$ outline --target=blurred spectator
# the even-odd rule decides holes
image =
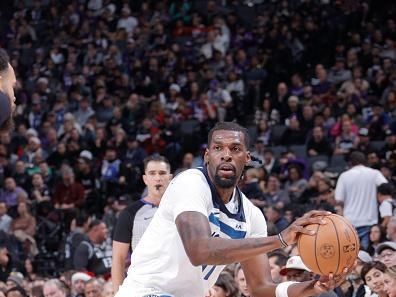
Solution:
[[[326,137],[324,133],[323,128],[319,126],[313,128],[312,136],[308,139],[307,144],[307,152],[308,156],[316,156],[320,155],[329,156],[332,154],[332,150],[331,145],[329,141]]]
[[[87,233],[88,239],[80,242],[75,251],[73,258],[73,263],[74,269],[93,273],[96,276],[107,276],[110,272],[112,255],[111,244],[110,244],[106,225],[101,220],[93,220],[89,225],[88,231]]]
[[[221,297],[225,296],[234,297],[239,297],[240,295],[239,289],[237,285],[233,276],[226,272],[224,272],[219,275],[219,277],[212,288],[210,290],[208,297]]]
[[[63,282],[57,279],[49,279],[44,283],[43,288],[43,293],[44,297],[67,297],[68,293],[68,290]]]
[[[300,166],[296,165],[289,165],[288,168],[288,178],[286,182],[285,183],[285,189],[288,193],[291,202],[299,204],[298,203],[301,196],[308,184],[304,177],[301,169]]]
[[[1,244],[0,247],[0,281],[5,283],[6,282],[9,275],[14,267],[13,266],[12,260],[8,252],[8,251],[7,247]]]
[[[7,208],[12,208],[11,212],[15,213],[17,204],[20,198],[21,199],[26,199],[28,195],[27,194],[24,189],[20,188],[22,187],[17,186],[15,180],[11,177],[8,178],[7,177],[4,184],[4,188],[0,195],[0,201],[6,203]]]
[[[396,217],[394,216],[392,216],[389,221],[387,225],[386,232],[386,237],[387,239],[392,241],[396,241]]]
[[[71,285],[72,283],[71,290],[71,297],[84,297],[85,286],[86,284],[92,277],[86,273],[82,272],[77,272],[73,274],[71,278]]]
[[[394,203],[393,199],[394,189],[393,185],[389,183],[386,183],[379,185],[377,189],[377,198],[379,206],[379,212],[380,224],[382,228],[386,228],[390,219],[394,214]]]
[[[0,230],[5,232],[8,233],[9,233],[12,220],[12,219],[7,213],[7,206],[5,202],[0,202]]]
[[[387,241],[378,245],[376,249],[376,252],[378,256],[378,259],[388,267],[390,267],[394,265],[396,265],[396,243],[392,241]]]
[[[235,268],[234,274],[235,280],[239,289],[240,293],[241,293],[241,297],[247,297],[251,296],[249,288],[247,283],[245,277],[243,270],[240,264],[237,264]]]
[[[23,243],[24,247],[27,251],[27,253],[33,255],[31,256],[36,256],[38,253],[37,245],[34,238],[36,230],[36,221],[35,217],[31,214],[28,206],[26,202],[20,200],[17,207],[17,215],[14,219],[11,224],[11,230],[15,236],[17,238]]]
[[[396,277],[396,273],[395,269],[396,267],[392,266],[387,268],[384,275],[384,289],[386,293],[387,293],[389,297],[395,297],[396,295],[396,282],[395,284]]]
[[[268,222],[274,224],[276,227],[278,233],[282,231],[288,227],[289,223],[285,218],[284,216],[283,209],[274,206],[270,206],[265,209],[265,215]]]
[[[103,292],[103,285],[102,281],[96,278],[91,278],[85,283],[84,292],[84,296],[87,297],[101,297]]]
[[[378,245],[386,240],[385,233],[383,229],[378,224],[374,224],[376,225],[371,226],[370,230],[369,239],[369,246],[367,250],[370,255],[373,256],[375,255],[376,247],[377,249]]]
[[[73,265],[74,254],[77,247],[83,240],[87,240],[87,233],[90,222],[90,218],[87,214],[82,211],[77,213],[76,217],[72,220],[70,228],[70,232],[67,236],[65,240],[64,251],[65,262],[64,264],[66,269],[72,269]]]
[[[300,126],[300,122],[296,116],[291,116],[293,117],[289,118],[288,127],[283,134],[281,138],[281,144],[285,146],[297,145],[301,145],[305,143],[305,133]]]
[[[284,276],[280,274],[281,269],[286,265],[288,258],[287,254],[281,251],[275,251],[270,253],[269,252],[268,256],[271,272],[271,276],[274,282],[277,283],[284,281]]]
[[[383,183],[387,182],[384,176],[377,170],[372,169],[365,166],[365,156],[360,152],[354,152],[349,155],[349,160],[351,167],[349,170],[341,174],[337,182],[335,193],[335,198],[343,208],[343,214],[355,227],[357,229],[361,245],[364,249],[368,249],[369,239],[369,232],[370,226],[378,222],[378,214],[376,196],[378,186]],[[363,209],[366,215],[363,219],[360,214]]]
[[[274,174],[271,174],[268,178],[266,192],[264,193],[264,197],[268,206],[275,206],[281,209],[282,208],[290,202],[289,196],[287,191],[281,189],[281,184],[278,176]]]

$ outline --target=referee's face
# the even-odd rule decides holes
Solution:
[[[170,169],[168,164],[164,162],[150,161],[146,167],[145,173],[143,177],[144,182],[147,187],[149,197],[150,196],[156,196],[154,197],[162,196],[166,189],[172,177],[170,173]]]

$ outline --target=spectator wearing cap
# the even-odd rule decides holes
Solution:
[[[358,143],[356,149],[364,153],[367,153],[372,150],[372,148],[370,144],[369,130],[367,128],[363,127],[364,128],[360,128],[358,134]]]
[[[296,282],[309,281],[314,279],[314,275],[311,271],[303,262],[300,256],[291,256],[287,261],[285,266],[280,270],[279,274],[286,277],[287,281],[294,281]],[[325,297],[338,297],[333,290],[328,292],[322,293],[316,296]]]
[[[34,161],[35,157],[39,156],[43,159],[47,159],[47,153],[42,149],[41,144],[41,140],[37,137],[33,136],[28,139],[28,143],[26,148],[25,149],[23,155],[19,158],[22,160],[26,163],[29,164],[34,164]]]
[[[10,289],[17,286],[23,288],[24,286],[24,278],[22,273],[18,272],[11,272],[7,279],[6,284],[8,289]]]
[[[349,157],[351,168],[341,174],[337,182],[335,193],[335,198],[340,206],[343,207],[343,214],[354,226],[358,232],[361,244],[364,249],[368,249],[369,239],[369,234],[370,226],[378,223],[378,210],[376,196],[377,192],[377,188],[380,184],[388,182],[387,181],[380,171],[365,166],[366,162],[364,154],[357,151],[351,153]],[[364,217],[361,216],[362,213],[366,213]]]
[[[77,160],[77,164],[76,179],[84,188],[84,195],[86,200],[85,207],[88,208],[90,213],[100,213],[101,210],[97,210],[101,206],[93,201],[97,198],[98,192],[98,184],[99,182],[94,171],[93,156],[91,152],[87,150],[81,151]]]
[[[71,278],[71,297],[84,297],[84,291],[86,283],[92,278],[90,275],[84,272],[77,272],[73,274]]]
[[[307,145],[307,155],[311,157],[319,156],[321,155],[326,156],[330,156],[332,153],[332,149],[331,144],[325,135],[322,127],[321,126],[317,126],[313,128],[312,132],[312,136],[308,138]]]
[[[378,259],[388,267],[390,267],[396,265],[396,242],[392,241],[387,241],[378,245],[376,249],[376,254],[378,255]]]

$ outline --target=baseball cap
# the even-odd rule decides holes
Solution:
[[[82,150],[79,156],[80,158],[84,158],[91,161],[93,158],[93,156],[91,152],[87,150],[83,150],[83,152]]]
[[[290,269],[303,270],[310,272],[311,271],[303,262],[300,256],[291,256],[287,261],[286,266],[281,269],[279,273],[283,276],[286,275],[286,274]]]
[[[179,90],[181,90],[179,85],[174,83],[170,85],[169,90],[173,90],[178,93],[181,91]]]
[[[387,241],[382,243],[381,243],[377,246],[376,251],[377,254],[380,254],[383,250],[388,249],[392,249],[390,250],[396,251],[396,243],[391,241]]]
[[[368,136],[369,134],[369,132],[367,128],[360,128],[359,131],[359,136]]]
[[[11,108],[10,101],[8,97],[5,93],[1,92],[0,93],[0,125],[2,125],[5,121],[9,119],[11,115]]]
[[[366,263],[368,263],[372,261],[373,260],[372,258],[366,251],[360,250],[358,253],[358,259],[363,262]]]
[[[23,280],[24,278],[22,273],[18,272],[11,272],[11,273],[7,279],[7,281],[11,281],[12,282],[16,285],[23,287]]]

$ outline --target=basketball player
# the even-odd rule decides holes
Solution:
[[[147,188],[147,195],[143,198],[127,207],[121,212],[117,221],[113,238],[112,276],[114,291],[117,292],[119,287],[123,281],[125,276],[125,260],[130,250],[134,250],[150,222],[157,209],[163,194],[169,183],[172,177],[170,163],[164,156],[150,156],[144,159],[144,171],[143,180]]]
[[[15,104],[15,99],[14,90],[16,83],[16,78],[14,70],[9,61],[9,57],[5,50],[0,48],[0,131],[9,131],[13,129],[13,121],[12,114],[16,107]]]
[[[246,129],[233,122],[220,122],[208,133],[208,145],[204,157],[204,168],[186,170],[173,179],[165,192],[158,210],[132,255],[127,277],[115,297],[171,296],[182,297],[202,297],[212,287],[226,264],[240,262],[252,295],[257,296],[297,297],[312,296],[334,288],[346,276],[327,276],[315,281],[296,283],[288,282],[276,284],[272,281],[268,259],[265,253],[295,243],[298,233],[313,234],[303,226],[312,223],[324,223],[317,215],[328,215],[328,212],[312,211],[294,222],[278,236],[267,236],[266,223],[261,211],[250,202],[236,186],[246,165],[250,162],[249,143],[249,136]]]

